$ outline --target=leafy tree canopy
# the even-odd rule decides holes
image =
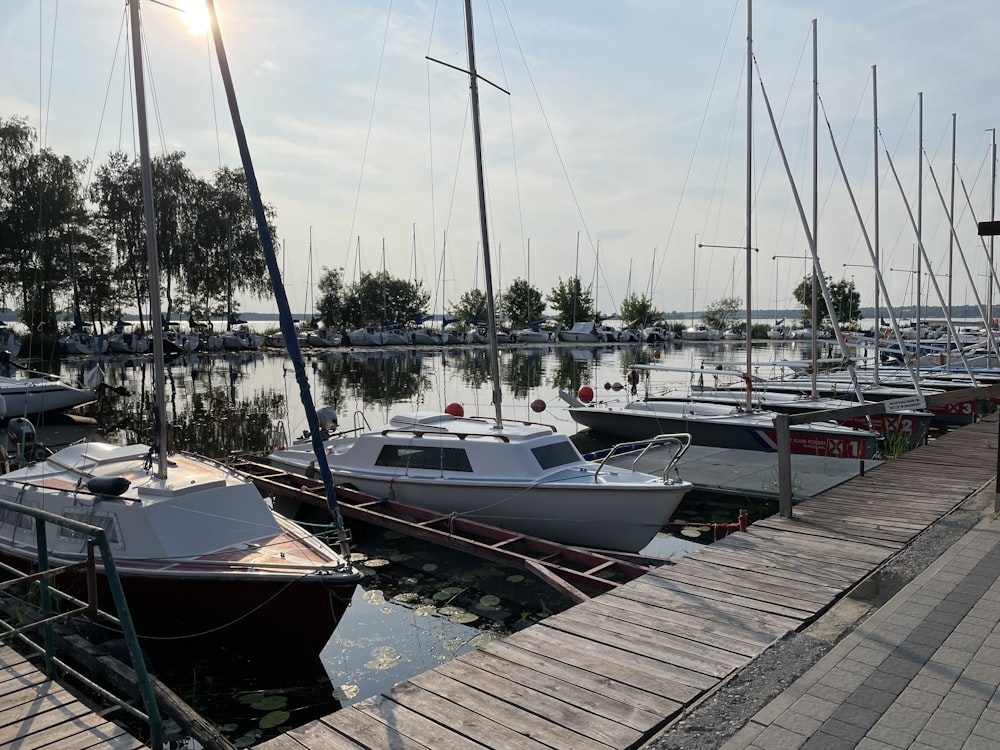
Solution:
[[[467,325],[474,324],[484,324],[487,320],[487,301],[484,291],[477,289],[472,289],[462,294],[459,299],[448,311],[449,316]]]
[[[541,292],[536,288],[530,285],[525,279],[517,278],[509,286],[503,296],[501,304],[502,313],[510,322],[513,328],[524,328],[533,323],[539,322],[543,317],[545,306]]]
[[[826,277],[826,281],[830,294],[837,323],[844,323],[856,321],[861,319],[860,306],[860,294],[857,290],[853,280],[843,279],[833,282],[831,277]],[[804,322],[812,320],[812,275],[807,275],[793,291],[793,296],[803,307],[801,318]],[[820,327],[831,320],[821,290],[817,289],[818,319]]]
[[[558,322],[564,326],[570,326],[577,322],[595,320],[599,315],[595,309],[591,294],[589,289],[582,289],[580,279],[577,275],[565,281],[560,277],[558,283],[552,290],[547,298],[549,307],[555,311]]]
[[[707,327],[715,330],[724,331],[732,327],[738,317],[743,304],[741,297],[726,297],[718,300],[708,305],[702,315],[701,320]]]
[[[650,299],[645,295],[640,296],[630,292],[621,303],[619,309],[619,318],[628,326],[645,327],[662,317],[662,313],[654,308]]]

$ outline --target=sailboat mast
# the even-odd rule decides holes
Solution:
[[[876,333],[874,343],[873,384],[878,386],[879,380],[881,325],[880,294],[879,278],[881,273],[879,236],[880,226],[879,203],[879,146],[877,92],[877,67],[872,64],[873,137],[873,157],[874,187],[873,210],[873,255],[875,276],[874,301],[874,329]]]
[[[818,38],[817,19],[812,19],[813,82],[812,101],[813,124],[812,183],[813,198],[812,205],[812,230],[814,247],[818,242],[818,104],[819,99],[818,88]],[[819,291],[818,267],[814,260],[812,264],[811,287],[811,345],[813,365],[811,375],[811,395],[814,400],[818,398],[818,363],[819,346],[818,341],[819,313],[818,309]],[[831,318],[835,313],[831,310]]]
[[[918,173],[916,219],[917,256],[916,261],[916,353],[918,361],[920,356],[922,333],[921,327],[922,279],[922,236],[923,192],[923,93],[918,92]]]
[[[750,384],[752,372],[752,283],[751,279],[752,267],[752,156],[753,112],[752,105],[753,71],[752,22],[752,0],[747,0],[747,70],[746,93],[747,103],[746,122],[747,126],[746,173],[746,297],[746,370],[745,407],[748,412],[752,410],[752,394]]]
[[[159,270],[154,207],[152,193],[152,179],[145,100],[141,36],[138,0],[129,0],[130,19],[140,154],[140,161],[148,262],[148,281],[150,296],[150,312],[153,344],[154,402],[154,426],[156,430],[158,448],[157,453],[158,458],[156,476],[161,479],[167,477],[167,429],[164,410],[165,394],[164,354],[159,286]]]
[[[225,89],[259,236],[279,313],[280,327],[294,371],[307,421],[310,437],[316,456],[316,465],[323,483],[334,528],[339,532],[341,551],[350,558],[348,539],[337,503],[332,477],[323,443],[323,439],[301,351],[295,331],[287,295],[278,266],[271,233],[267,223],[265,212],[236,98],[232,77],[222,38],[213,0],[206,0],[221,75]]]
[[[496,320],[485,196],[478,79],[475,58],[474,33],[471,0],[465,0],[466,35],[473,123],[478,199],[484,262],[484,275],[486,290],[488,344],[490,353],[493,391],[493,402],[495,409],[496,429],[502,429],[501,394]]]

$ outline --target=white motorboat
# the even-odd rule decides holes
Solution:
[[[687,436],[658,436],[655,442],[675,447],[661,473],[655,476],[584,459],[568,436],[547,425],[505,420],[500,428],[488,419],[459,417],[437,412],[418,412],[395,416],[383,427],[325,441],[327,461],[337,483],[378,497],[389,496],[399,502],[468,518],[534,536],[573,545],[636,552],[644,548],[669,519],[691,485],[672,475],[677,459],[687,445]],[[303,444],[270,453],[270,463],[288,471],[310,474],[316,457],[310,445]]]

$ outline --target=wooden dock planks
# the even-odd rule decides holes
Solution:
[[[641,745],[683,711],[786,634],[811,623],[849,589],[870,575],[926,528],[990,482],[996,476],[998,424],[995,417],[950,432],[920,449],[867,471],[796,506],[793,519],[769,518],[604,594],[400,684],[387,693],[356,704],[257,747],[268,750],[364,748],[627,748]]]
[[[147,747],[120,727],[107,721],[65,689],[50,679],[20,654],[7,646],[0,644],[0,747],[24,750],[47,747],[63,750],[84,750],[88,748],[109,748],[113,750],[130,750]]]

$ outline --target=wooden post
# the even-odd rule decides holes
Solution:
[[[785,414],[777,414],[774,419],[778,451],[779,514],[783,518],[792,518],[791,457],[789,415]]]
[[[1000,427],[998,427],[997,473],[994,482],[994,512],[1000,512]],[[1000,234],[1000,221],[992,220],[992,215],[990,221],[982,221],[978,223],[978,235],[992,237]],[[993,267],[992,240],[991,238],[990,251],[990,271],[989,288],[992,292],[994,268]],[[988,313],[987,325],[992,326],[994,312],[991,304]],[[993,160],[995,165],[996,152],[995,136],[994,130]],[[994,175],[994,187],[995,185],[995,173]]]

